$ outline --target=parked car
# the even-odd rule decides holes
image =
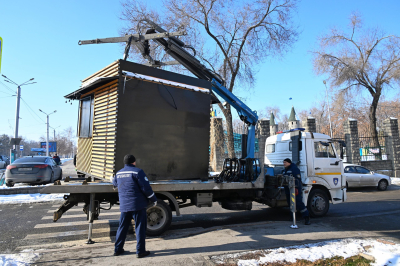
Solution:
[[[5,174],[6,184],[8,186],[14,186],[15,183],[45,184],[54,182],[56,180],[62,180],[62,171],[61,167],[56,164],[54,160],[50,157],[42,156],[32,156],[30,157],[24,157],[16,160],[11,164],[7,166]]]
[[[10,164],[10,161],[8,157],[3,155],[0,155],[0,159],[5,162],[6,166]]]
[[[4,161],[0,156],[0,169],[6,168],[7,165],[6,161]]]
[[[391,185],[391,178],[386,175],[376,173],[362,166],[353,164],[343,164],[344,168],[344,174],[346,177],[346,187],[354,187],[375,186],[379,190],[383,191],[387,189],[387,187]]]

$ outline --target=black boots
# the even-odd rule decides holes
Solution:
[[[137,259],[138,258],[142,258],[147,256],[150,255],[150,251],[145,251],[144,253],[140,253],[136,254]]]
[[[310,225],[311,224],[310,220],[310,216],[307,216],[303,218],[305,219],[304,225],[305,224],[306,225]]]

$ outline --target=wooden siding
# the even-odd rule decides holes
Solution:
[[[94,94],[93,139],[92,155],[91,168],[91,172],[94,176],[106,179],[114,175],[115,169],[115,143],[117,128],[117,117],[118,95],[117,87],[118,83],[116,80],[94,90],[95,96]]]
[[[82,83],[84,83],[88,82],[93,79],[103,77],[107,77],[118,76],[118,70],[119,66],[118,61],[114,61],[113,63],[109,65],[97,72],[86,78],[82,80]]]
[[[91,166],[92,146],[92,138],[78,138],[78,146],[77,159],[77,163],[76,167],[78,171],[82,171],[86,173],[90,173],[91,171]]]

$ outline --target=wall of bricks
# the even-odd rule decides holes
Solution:
[[[349,118],[344,124],[344,128],[346,147],[347,162],[360,165],[361,161],[358,133],[357,121],[358,120]]]
[[[392,161],[390,160],[381,160],[379,161],[363,161],[362,160],[361,165],[369,169],[374,171],[381,170],[385,170],[392,169]]]
[[[262,119],[258,121],[256,130],[257,130],[258,143],[259,147],[258,157],[259,157],[261,167],[263,165],[264,165],[265,144],[266,140],[270,135],[270,124],[269,126],[270,120],[266,119]]]
[[[400,177],[400,143],[398,123],[398,119],[396,118],[389,118],[385,120],[384,119],[383,127],[386,135],[387,135],[385,144],[387,153],[388,155],[388,160],[390,160],[392,164],[391,168],[393,172],[392,176],[396,177]]]
[[[315,118],[311,117],[308,117],[306,120],[302,121],[302,127],[305,128],[305,132],[317,132],[316,129],[316,122]]]

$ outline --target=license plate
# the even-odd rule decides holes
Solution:
[[[18,171],[32,171],[32,168],[18,168]]]

